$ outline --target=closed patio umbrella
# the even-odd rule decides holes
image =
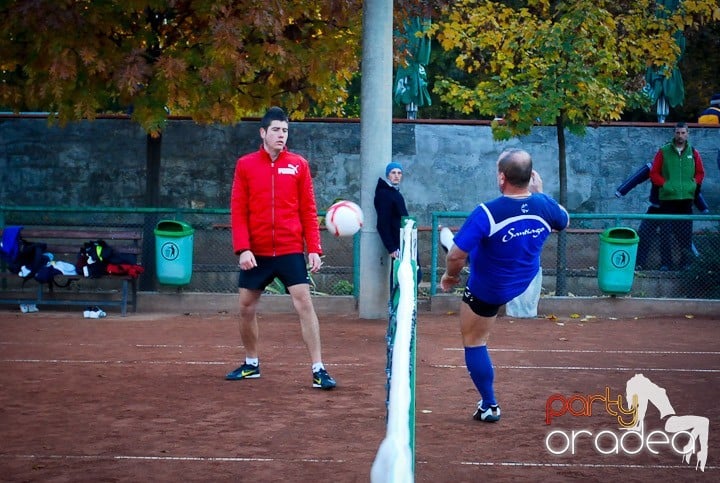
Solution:
[[[408,119],[416,119],[418,108],[427,105],[432,105],[429,92],[425,67],[429,63],[431,48],[431,40],[427,33],[431,20],[415,17],[405,24],[405,36],[409,55],[406,59],[407,66],[398,68],[396,76],[394,99],[396,103],[406,106]],[[418,37],[417,32],[423,34]]]
[[[645,78],[646,83],[645,91],[655,104],[657,102],[656,111],[658,122],[663,123],[669,112],[669,108],[678,106],[683,104],[685,93],[684,85],[681,73],[676,64],[669,72],[665,69],[647,68]],[[663,18],[667,17],[669,13],[675,10],[678,6],[680,0],[656,0],[658,8],[657,16]],[[680,55],[677,61],[679,62],[685,50],[685,39],[682,32],[677,32],[674,36],[680,48]]]

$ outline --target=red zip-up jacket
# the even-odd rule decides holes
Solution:
[[[262,146],[259,151],[242,156],[237,160],[232,188],[230,205],[232,241],[235,255],[249,249],[257,256],[276,256],[306,252],[322,254],[319,231],[319,225],[312,181],[308,162],[301,156],[284,149],[274,163]]]

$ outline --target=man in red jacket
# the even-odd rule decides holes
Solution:
[[[289,121],[287,115],[279,107],[271,107],[262,119],[259,132],[263,143],[258,151],[242,156],[237,160],[231,194],[231,228],[234,253],[239,256],[240,335],[246,352],[245,363],[225,376],[227,380],[259,378],[257,305],[264,290],[276,277],[285,285],[300,319],[302,336],[312,359],[313,388],[332,389],[337,383],[327,372],[322,362],[319,323],[311,297],[304,253],[307,246],[309,271],[315,273],[320,269],[322,252],[317,211],[309,165],[304,158],[286,149]]]

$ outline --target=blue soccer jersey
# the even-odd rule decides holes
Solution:
[[[461,249],[469,254],[470,264],[470,273],[467,285],[473,295],[486,303],[502,305],[524,292],[540,268],[540,256],[544,243],[553,230],[563,230],[568,224],[568,215],[555,200],[544,194],[535,193],[528,197],[519,199],[502,196],[486,203],[480,204],[470,215],[454,238],[454,243]]]

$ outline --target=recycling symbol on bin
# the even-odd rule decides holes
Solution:
[[[627,251],[623,250],[618,250],[613,252],[611,256],[611,262],[615,268],[623,268],[627,267],[630,262],[631,257]]]
[[[180,251],[178,245],[173,242],[168,241],[164,243],[161,247],[160,252],[163,258],[170,261],[177,259],[179,255]]]

